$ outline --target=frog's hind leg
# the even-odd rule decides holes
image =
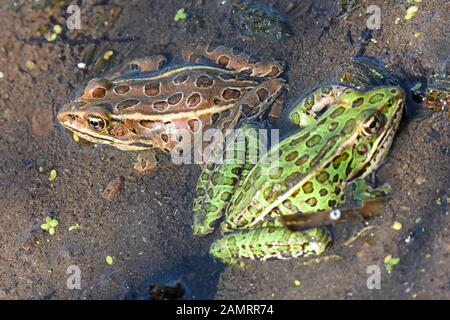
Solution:
[[[137,73],[148,72],[160,70],[165,64],[167,60],[165,56],[160,54],[156,54],[158,55],[147,56],[129,61],[120,67],[110,78],[115,78],[124,75]]]
[[[232,136],[227,136],[226,143],[222,150],[214,152],[206,161],[206,165],[198,180],[193,210],[194,222],[193,228],[194,234],[200,236],[212,233],[214,229],[214,223],[221,218],[235,190],[254,165],[252,156],[259,151],[257,149],[259,141],[256,133],[257,126],[249,123],[244,123],[240,130],[235,130]],[[223,160],[222,155],[233,155]],[[238,138],[243,136],[243,139]]]
[[[277,77],[283,73],[285,68],[285,63],[281,61],[271,58],[264,58],[249,54],[235,47],[231,48],[214,44],[210,44],[206,45],[199,45],[194,48],[188,48],[183,51],[183,58],[188,61],[198,63],[203,57],[225,68],[237,71],[253,77],[264,77],[273,78]]]
[[[258,119],[272,106],[285,89],[285,81],[279,78],[275,79],[271,79],[260,84],[245,94],[240,100],[236,102],[245,117],[246,120],[252,121]],[[280,113],[282,108],[282,101],[280,101],[275,110],[270,112],[270,115],[275,116],[277,112]]]
[[[215,241],[210,248],[210,254],[215,257],[228,264],[234,264],[243,259],[260,260],[296,258],[322,254],[332,243],[332,236],[326,228],[314,228],[301,232],[293,232],[283,227],[273,227],[269,228],[261,228],[238,231],[238,232],[227,234]]]
[[[291,122],[303,128],[315,124],[320,115],[324,113],[329,107],[337,102],[339,96],[349,87],[338,85],[331,85],[316,89],[304,98],[294,107],[289,116]]]

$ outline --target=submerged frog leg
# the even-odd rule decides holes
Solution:
[[[304,98],[294,107],[289,116],[291,122],[303,128],[308,126],[315,125],[320,115],[326,111],[329,107],[337,102],[340,95],[348,88],[340,85],[329,85],[331,86],[322,87],[315,90]]]
[[[282,95],[282,97],[278,99],[275,100],[270,108],[270,110],[268,116],[268,120],[269,124],[272,124],[280,118],[284,105],[284,95]]]
[[[352,184],[352,191],[353,199],[356,205],[360,206],[363,201],[366,200],[376,199],[390,195],[393,189],[387,184],[381,186],[375,187],[371,186],[365,179],[357,179]]]
[[[215,257],[228,264],[234,264],[238,262],[242,259],[263,260],[276,259],[286,259],[300,257],[304,257],[321,254],[332,244],[332,236],[326,228],[314,228],[301,232],[293,232],[283,227],[275,227],[271,228],[260,228],[240,231],[228,234],[217,240],[213,243],[210,249],[210,254]]]
[[[239,130],[233,132],[233,135],[227,136],[226,141],[225,151],[220,153],[225,159],[212,156],[208,159],[206,166],[199,178],[197,184],[193,210],[194,220],[194,234],[200,236],[212,233],[214,229],[213,224],[221,218],[235,190],[239,185],[240,181],[245,178],[248,173],[254,165],[255,160],[253,158],[258,152],[257,148],[258,144],[256,133],[257,126],[246,122]]]
[[[285,87],[285,83],[284,80],[277,78],[279,79],[271,79],[262,83],[258,85],[253,89],[248,92],[238,101],[236,103],[240,108],[246,120],[250,121],[258,118],[262,116],[266,111],[276,100],[282,93]],[[274,112],[282,108],[279,104]],[[282,111],[278,111],[279,114]]]
[[[199,62],[201,58],[205,58],[225,68],[246,74],[246,75],[254,77],[264,77],[273,78],[277,77],[284,72],[285,66],[284,62],[271,58],[264,58],[249,54],[237,48],[230,48],[220,45],[210,44],[208,45],[199,45],[194,48],[190,48],[183,50],[183,56],[185,60],[192,62]]]
[[[126,74],[130,74],[155,71],[161,69],[164,64],[165,64],[167,60],[165,56],[159,54],[157,55],[147,56],[129,61],[119,68],[111,77],[112,78],[119,77]]]

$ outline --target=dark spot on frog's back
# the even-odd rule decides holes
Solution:
[[[92,97],[97,99],[105,97],[106,93],[106,89],[102,87],[99,87],[95,88],[92,92]]]
[[[158,111],[165,111],[163,110],[167,109],[168,105],[167,101],[158,101],[153,104],[153,108],[157,110]]]
[[[160,88],[159,83],[157,84],[148,84],[144,86],[144,91],[146,95],[151,96],[155,96],[159,94],[160,92]]]
[[[233,100],[237,99],[241,96],[241,92],[240,91],[236,89],[232,89],[228,88],[223,91],[222,96],[225,100]]]
[[[140,103],[140,101],[136,99],[127,99],[117,104],[117,110],[122,111],[134,106]]]
[[[223,55],[223,56],[220,57],[217,62],[218,64],[224,67],[228,67],[227,66],[230,60],[229,57]]]
[[[298,151],[293,151],[289,153],[285,158],[286,161],[289,162],[295,160],[298,156],[299,155]]]
[[[263,88],[261,88],[257,90],[256,93],[260,102],[266,101],[269,96],[269,93],[267,89]]]
[[[275,77],[281,74],[281,70],[277,67],[273,66],[271,70],[268,74],[264,75],[267,77]]]
[[[181,100],[183,96],[183,94],[181,93],[176,93],[172,95],[168,98],[168,102],[170,105],[174,105],[178,104]]]
[[[361,106],[364,102],[364,98],[362,97],[360,97],[356,99],[352,102],[352,107],[355,108]]]
[[[370,97],[369,102],[369,103],[373,104],[379,102],[383,99],[384,95],[381,93],[378,93],[374,94],[374,95]]]
[[[312,136],[308,141],[307,139],[306,146],[309,147],[313,147],[317,145],[321,140],[321,136],[319,135],[316,135]]]
[[[114,88],[114,92],[118,94],[121,94],[122,95],[127,93],[130,89],[131,88],[127,85],[119,85]]]
[[[339,107],[330,114],[330,118],[334,119],[344,113],[345,109],[345,108],[341,106]]]
[[[202,75],[198,77],[196,81],[196,86],[199,87],[203,88],[207,88],[212,86],[214,82],[215,81],[208,76],[206,75]]]
[[[187,81],[189,77],[189,73],[185,73],[183,74],[182,74],[176,77],[173,81],[175,84],[181,84]]]
[[[187,100],[187,106],[191,108],[193,108],[197,106],[201,101],[201,97],[199,93],[192,93]]]

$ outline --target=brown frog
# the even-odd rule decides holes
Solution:
[[[183,139],[179,132],[187,132],[193,136],[209,128],[214,128],[222,132],[236,127],[241,119],[251,119],[259,118],[273,105],[270,117],[276,117],[281,110],[281,102],[278,98],[285,87],[285,81],[278,77],[284,72],[284,63],[270,58],[261,58],[244,52],[236,48],[211,45],[201,45],[184,51],[183,56],[188,64],[163,69],[166,59],[161,55],[155,55],[131,61],[127,63],[111,76],[92,79],[86,86],[82,95],[69,104],[69,108],[60,112],[57,117],[58,121],[75,135],[90,142],[110,145],[119,149],[129,151],[144,150],[157,148],[169,152],[184,143],[192,143],[193,139]],[[141,160],[135,168],[142,171],[152,167],[152,163]]]

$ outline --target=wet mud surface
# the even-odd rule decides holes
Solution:
[[[31,5],[37,1],[14,1],[0,0],[0,21],[3,28],[0,41],[0,299],[149,299],[149,283],[175,284],[179,280],[185,285],[185,297],[191,299],[392,299],[446,299],[450,298],[449,153],[450,128],[447,114],[422,109],[410,102],[410,110],[401,125],[390,154],[378,174],[378,181],[392,185],[393,193],[387,200],[382,214],[367,223],[373,227],[368,235],[359,238],[349,246],[342,245],[366,225],[358,222],[335,228],[336,243],[319,262],[309,259],[247,263],[244,268],[225,266],[208,256],[208,247],[217,234],[203,238],[194,237],[191,230],[194,189],[200,170],[196,165],[177,166],[168,161],[162,161],[155,172],[143,177],[132,171],[136,153],[77,144],[56,121],[56,113],[86,81],[132,58],[155,53],[165,53],[173,64],[181,63],[181,49],[201,41],[216,41],[229,46],[237,46],[250,52],[285,60],[289,67],[287,74],[289,86],[283,118],[276,124],[284,133],[292,129],[285,117],[291,106],[310,90],[322,84],[336,82],[337,75],[353,56],[361,52],[383,61],[397,72],[424,79],[434,72],[447,72],[450,40],[449,2],[444,0],[424,1],[418,5],[420,11],[410,20],[403,19],[409,4],[405,1],[357,1],[360,5],[343,18],[337,1],[272,1],[280,11],[284,11],[292,35],[276,39],[244,35],[229,21],[230,1],[87,1],[81,5],[81,30],[65,29],[65,10],[51,5],[44,8]],[[375,41],[367,40],[365,10],[370,4],[378,5],[381,10],[382,29],[371,33]],[[119,176],[123,179],[121,191],[113,201],[104,200],[102,194],[108,183]],[[366,284],[370,264],[381,268],[381,290],[369,290]],[[74,265],[81,269],[81,290],[67,289],[67,268]],[[200,18],[186,26],[184,21],[174,22],[174,16],[180,7]],[[40,227],[48,215],[60,221],[52,237]],[[51,42],[42,35],[55,24],[63,26],[63,31]],[[401,259],[389,274],[383,262],[387,254]],[[104,65],[94,63],[109,50],[115,52]],[[57,170],[56,180],[48,181],[51,169]],[[402,229],[398,231],[392,228],[394,221],[402,222]],[[113,256],[113,264],[106,263],[106,256]],[[86,68],[80,68],[78,63],[86,63]]]

